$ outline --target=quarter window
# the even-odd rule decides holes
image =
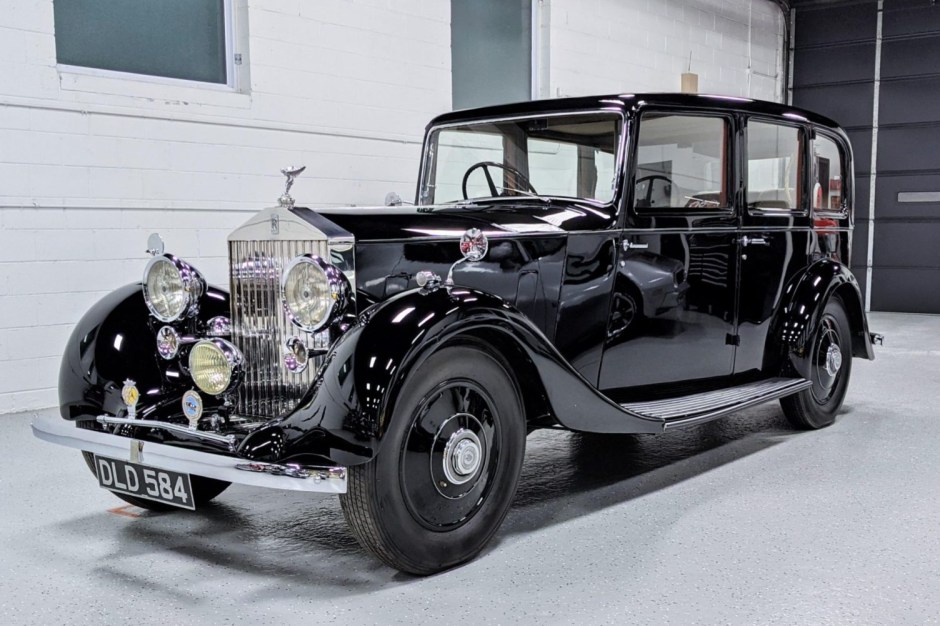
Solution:
[[[813,143],[814,149],[815,178],[813,192],[813,208],[819,211],[829,211],[842,212],[843,208],[844,188],[844,160],[836,143],[828,137],[818,136]]]
[[[220,84],[230,84],[231,69],[227,59],[230,0],[54,0],[54,16],[57,63],[66,65]]]
[[[643,115],[640,122],[637,152],[634,205],[640,211],[725,209],[730,207],[728,189],[728,165],[729,123],[725,118],[655,113]]]
[[[792,210],[802,207],[802,133],[799,128],[750,120],[747,130],[747,204],[749,209]]]

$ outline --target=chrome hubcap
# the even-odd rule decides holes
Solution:
[[[830,344],[827,351],[825,363],[825,367],[826,371],[829,375],[834,377],[838,372],[842,365],[842,355],[841,350],[837,344]]]
[[[466,428],[461,428],[452,434],[445,447],[443,457],[443,471],[448,480],[453,484],[458,485],[470,481],[479,468],[483,459],[482,444],[476,434]]]

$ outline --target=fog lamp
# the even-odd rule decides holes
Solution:
[[[242,360],[241,354],[235,346],[226,340],[217,338],[198,342],[194,345],[189,356],[189,370],[195,384],[204,392],[213,395],[220,395],[232,388],[237,381]]]

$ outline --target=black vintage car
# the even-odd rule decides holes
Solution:
[[[316,209],[296,207],[288,192],[298,169],[287,169],[288,188],[276,207],[261,211],[229,236],[230,283],[226,289],[207,285],[198,270],[164,250],[155,236],[142,282],[121,287],[93,307],[78,323],[64,354],[59,384],[62,419],[36,419],[36,436],[82,450],[100,485],[145,509],[198,508],[233,483],[337,494],[352,531],[364,547],[392,567],[421,575],[436,572],[475,557],[498,529],[515,494],[528,433],[543,427],[598,434],[657,433],[719,417],[776,398],[794,427],[812,429],[831,425],[845,398],[853,357],[870,359],[879,336],[870,334],[857,282],[850,272],[853,186],[852,153],[844,132],[829,119],[787,106],[719,96],[640,94],[552,100],[449,113],[428,125],[414,205]]]

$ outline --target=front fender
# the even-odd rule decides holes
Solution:
[[[304,462],[325,458],[342,465],[364,464],[378,453],[394,412],[395,401],[408,375],[438,348],[454,340],[482,340],[508,363],[524,393],[529,421],[549,414],[566,428],[596,432],[662,432],[663,421],[629,413],[602,395],[572,368],[539,329],[520,312],[497,296],[466,288],[439,289],[434,291],[412,290],[397,295],[361,313],[358,324],[339,339],[326,358],[311,389],[291,414],[273,421],[243,440],[238,454],[263,461]]]
[[[133,379],[142,395],[141,404],[147,405],[140,417],[163,419],[170,414],[181,414],[179,401],[184,391],[192,386],[187,377],[181,375],[175,361],[165,361],[159,357],[156,348],[156,332],[163,324],[153,320],[145,304],[140,283],[132,283],[111,292],[94,305],[77,323],[68,342],[61,362],[58,385],[60,412],[65,419],[73,420],[93,418],[104,413],[118,416],[125,407],[120,395],[124,379]],[[205,320],[217,315],[229,315],[228,293],[210,286],[200,301],[198,319]],[[183,328],[193,320],[184,320],[176,324]]]
[[[830,297],[837,295],[841,298],[850,322],[854,356],[870,359],[874,358],[859,286],[854,276],[847,267],[829,258],[816,261],[786,289],[790,297],[775,321],[774,331],[770,335],[777,344],[777,353],[802,376],[808,376],[806,355]]]

